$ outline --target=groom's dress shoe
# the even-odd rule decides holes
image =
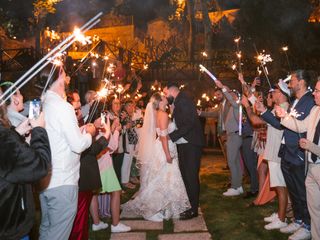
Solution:
[[[188,220],[194,218],[198,216],[198,212],[188,211],[186,211],[180,214],[180,218],[178,219],[183,220]]]

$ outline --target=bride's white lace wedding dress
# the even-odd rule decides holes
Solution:
[[[176,145],[170,139],[168,143],[171,156],[173,159],[172,164],[167,163],[166,157],[159,137],[154,141],[154,147],[152,147],[153,153],[151,159],[149,159],[147,163],[142,164],[140,174],[141,184],[140,189],[135,198],[122,205],[122,210],[121,217],[131,216],[133,214],[142,216],[147,219],[159,213],[166,219],[173,218],[178,218],[179,214],[189,209],[190,205],[178,164],[178,158]],[[175,129],[175,125],[172,121],[168,126],[168,130],[161,131],[159,128],[156,128],[157,137],[158,136],[164,136]]]

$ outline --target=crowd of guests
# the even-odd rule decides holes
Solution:
[[[65,72],[63,68],[53,68],[49,66],[40,73],[41,82],[46,83],[48,76],[52,75],[45,93],[42,97],[42,112],[37,119],[30,119],[21,113],[24,107],[23,98],[19,90],[12,88],[15,92],[5,104],[1,106],[0,120],[1,140],[2,145],[0,150],[1,162],[1,215],[8,217],[2,219],[0,230],[0,239],[29,239],[28,235],[33,225],[35,213],[33,195],[36,190],[39,194],[41,209],[41,222],[39,230],[39,239],[88,239],[88,222],[90,213],[92,220],[92,230],[96,231],[107,228],[108,224],[100,220],[101,206],[109,204],[112,218],[111,232],[124,232],[131,231],[130,227],[120,222],[120,200],[122,191],[128,188],[134,189],[139,182],[138,177],[139,173],[136,160],[139,129],[142,125],[143,109],[138,109],[134,100],[122,102],[117,98],[98,100],[96,92],[91,90],[85,94],[85,103],[82,107],[78,91],[66,91],[70,78]],[[1,94],[11,87],[13,83],[4,81],[1,85]],[[102,198],[109,203],[99,204],[98,198],[108,193],[110,198]]]
[[[297,70],[291,74],[289,84],[280,81],[269,90],[265,99],[263,92],[258,92],[259,78],[255,79],[251,85],[245,82],[242,74],[239,74],[239,79],[242,84],[242,96],[237,94],[219,81],[216,81],[217,88],[215,92],[215,98],[220,103],[218,107],[210,111],[199,111],[199,116],[217,118],[217,133],[231,173],[230,187],[222,194],[227,197],[240,195],[244,193],[243,184],[243,169],[240,162],[244,163],[246,171],[250,178],[250,190],[246,192],[245,198],[256,197],[253,203],[255,205],[261,205],[269,202],[276,197],[278,198],[278,211],[264,218],[266,230],[279,229],[281,233],[291,234],[288,239],[293,240],[311,239],[320,239],[320,197],[319,193],[320,185],[319,134],[320,124],[319,119],[320,81],[307,70]],[[293,212],[292,223],[288,222],[287,218],[288,210],[291,205]],[[244,110],[241,128],[239,124],[239,116],[240,105]],[[241,137],[238,131],[242,131]],[[314,87],[314,91],[310,90]]]
[[[23,109],[23,96],[17,90],[6,103],[0,107],[0,135],[1,139],[0,158],[0,196],[1,216],[9,216],[0,220],[0,236],[6,239],[27,239],[34,220],[34,212],[33,188],[39,192],[41,208],[41,222],[39,232],[39,239],[88,239],[88,221],[90,213],[92,220],[92,230],[96,231],[107,228],[108,224],[100,220],[101,202],[97,199],[107,193],[110,197],[110,206],[112,219],[111,232],[126,232],[132,229],[120,221],[120,202],[122,190],[135,189],[139,183],[139,161],[137,160],[140,128],[143,124],[144,107],[143,103],[138,106],[134,100],[121,101],[117,97],[98,99],[96,91],[90,90],[85,93],[83,106],[78,91],[65,91],[70,81],[63,68],[52,69],[50,65],[42,71],[40,76],[45,82],[49,75],[53,75],[42,98],[42,112],[38,118],[30,119],[20,113]],[[320,150],[319,146],[320,116],[320,78],[316,79],[306,70],[298,70],[292,73],[288,86],[290,94],[283,89],[287,86],[281,81],[270,89],[266,97],[258,90],[259,79],[255,79],[250,86],[245,82],[243,76],[239,73],[239,79],[242,84],[242,96],[223,85],[220,81],[216,81],[217,88],[214,93],[215,98],[219,105],[209,111],[198,111],[199,117],[214,118],[217,122],[217,134],[230,171],[230,187],[222,194],[226,197],[238,196],[244,193],[242,161],[250,178],[250,189],[246,192],[245,197],[256,197],[253,204],[262,205],[278,197],[278,211],[264,218],[266,230],[278,229],[283,233],[290,233],[289,240],[320,239]],[[287,216],[289,205],[293,208],[293,221],[289,224]],[[9,82],[5,82],[0,85],[2,93],[13,85]],[[243,108],[243,119],[239,121],[240,114]],[[314,87],[313,93],[310,87]]]

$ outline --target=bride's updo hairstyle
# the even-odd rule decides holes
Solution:
[[[151,98],[152,105],[155,110],[159,110],[159,105],[162,99],[161,94],[158,92],[157,92],[153,94]]]

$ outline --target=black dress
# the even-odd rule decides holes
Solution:
[[[93,191],[101,188],[102,187],[99,168],[96,156],[104,149],[108,146],[108,142],[106,138],[104,137],[100,137],[97,141],[93,142],[91,146],[85,151],[81,154],[80,163],[80,170],[79,187],[79,191]]]

